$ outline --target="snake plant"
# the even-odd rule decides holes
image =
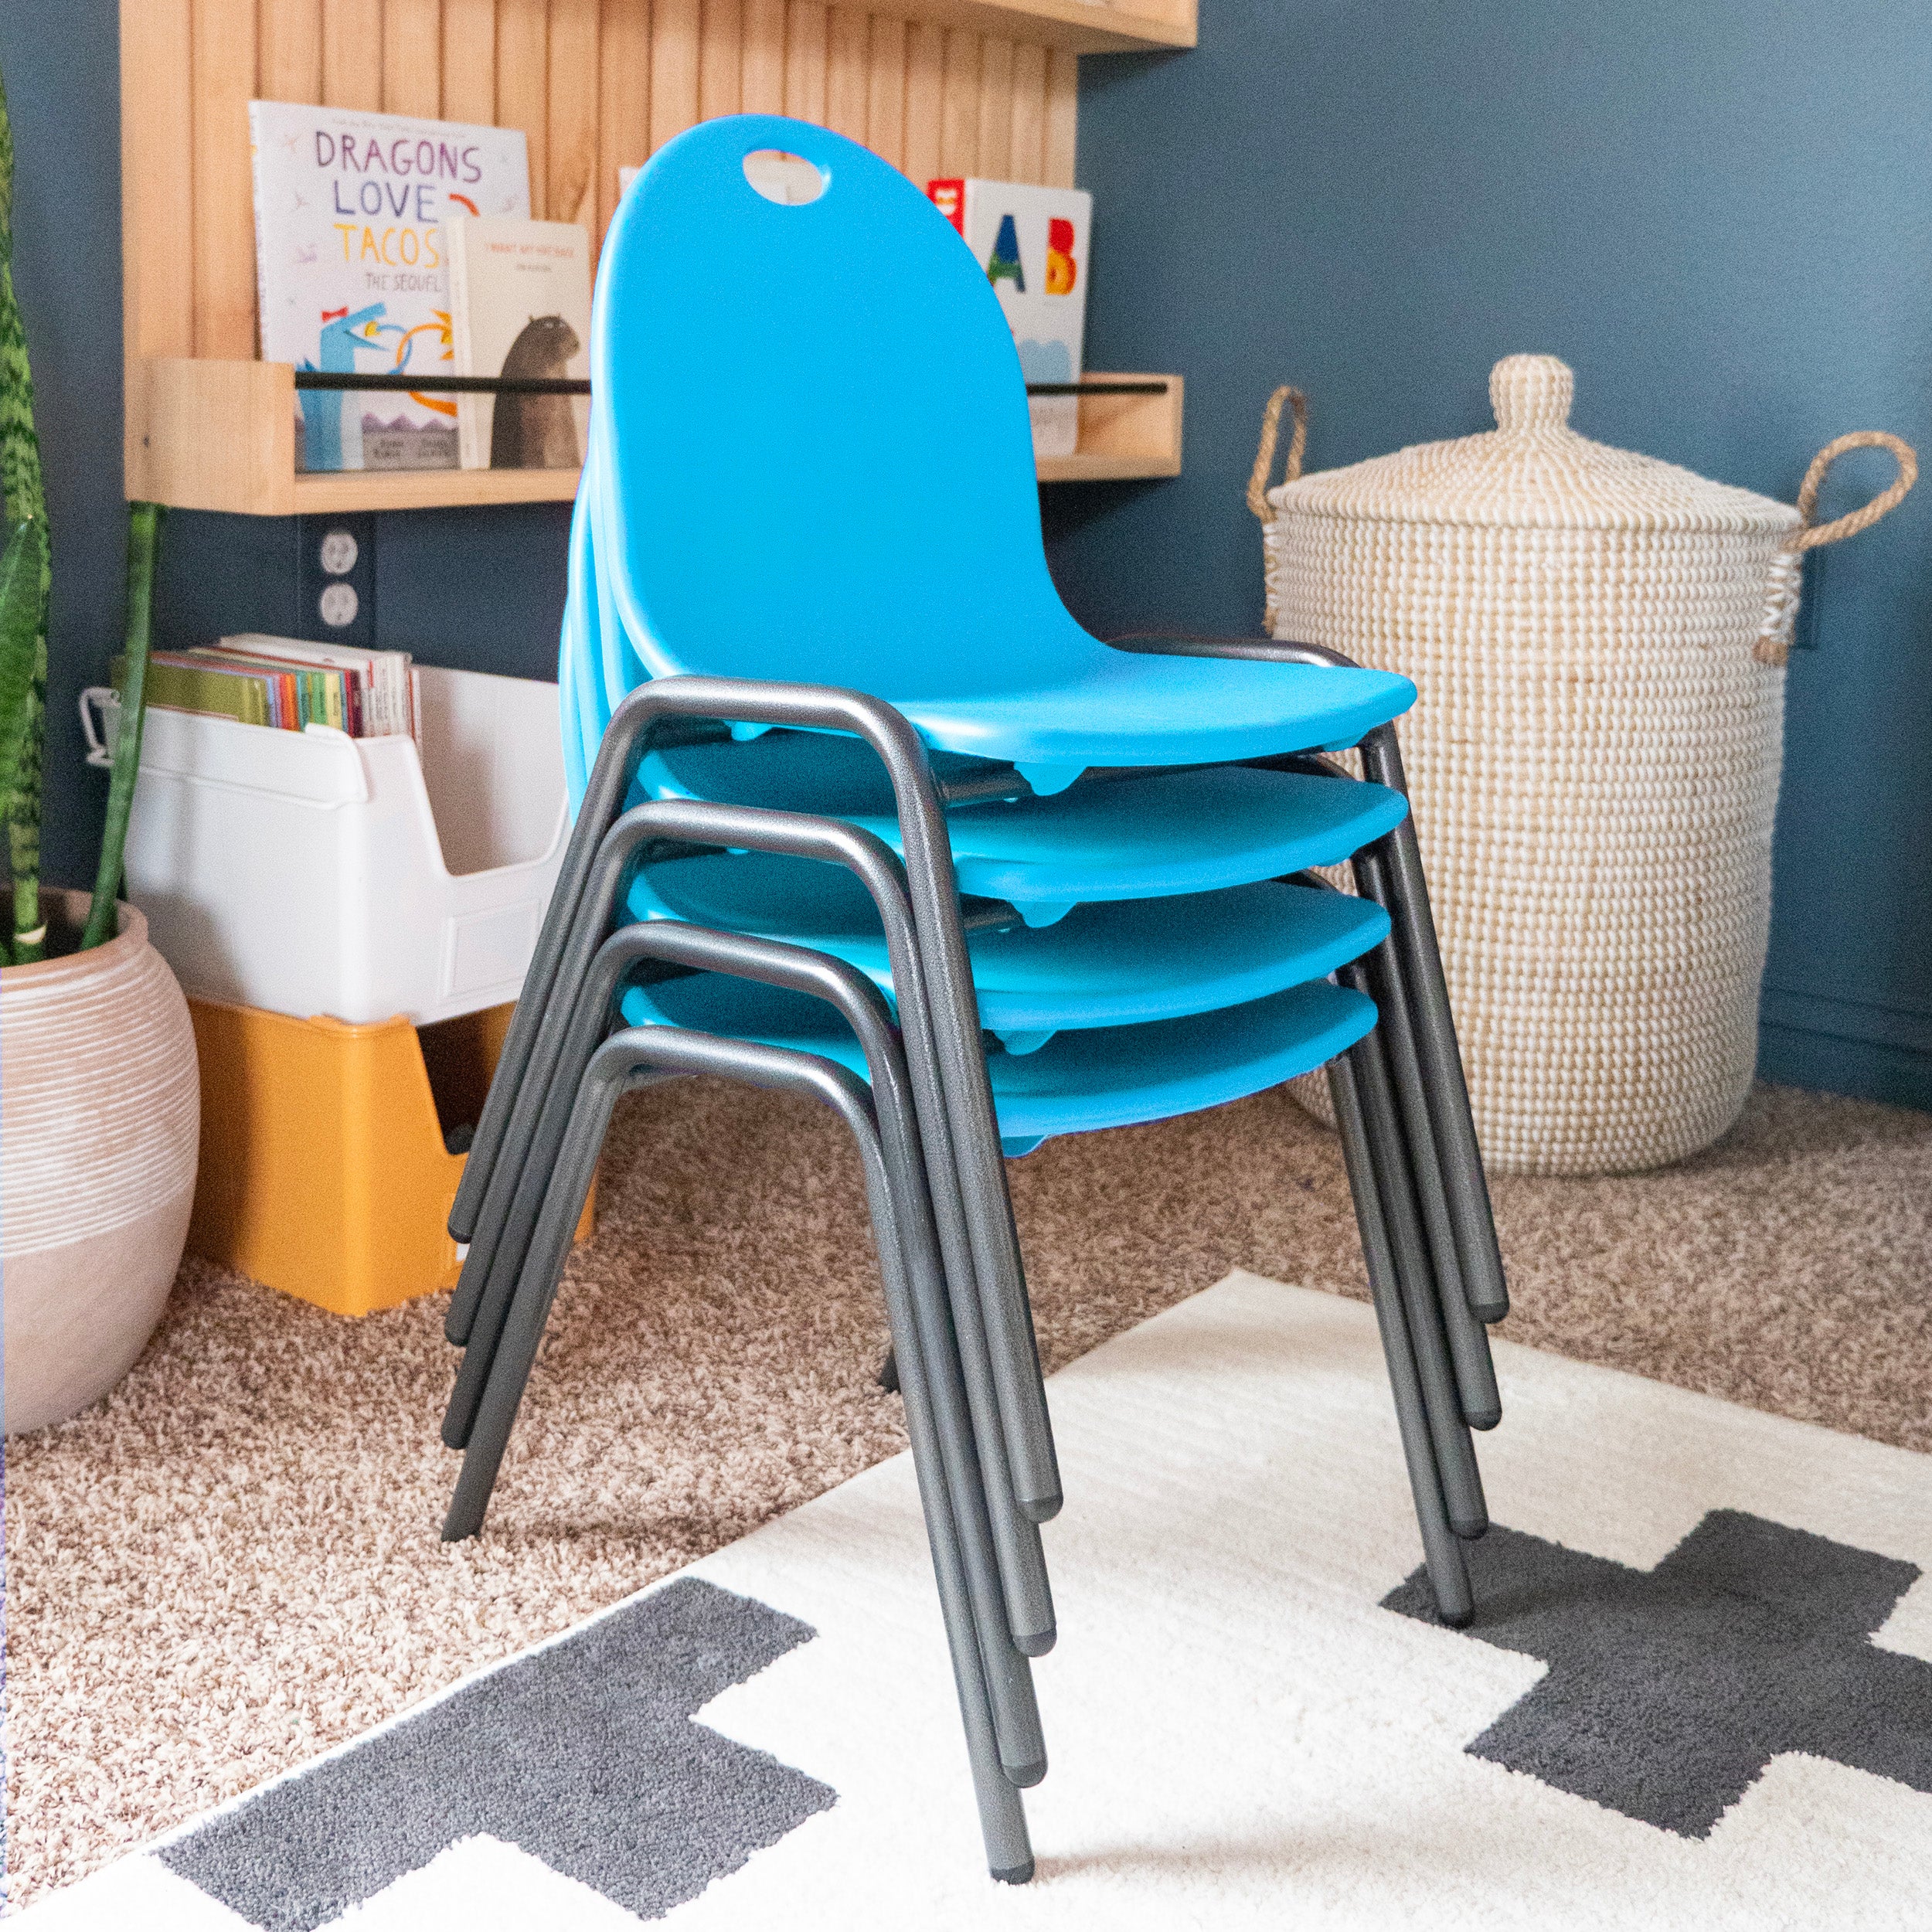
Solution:
[[[39,910],[41,777],[47,667],[46,622],[51,563],[39,454],[33,417],[33,392],[26,337],[12,280],[12,143],[3,82],[0,80],[0,528],[5,531],[4,556],[0,556],[0,814],[3,814],[11,889],[0,912],[0,940],[11,963],[29,964],[43,957],[46,930]]]
[[[138,766],[145,711],[145,682],[151,644],[152,585],[161,507],[149,502],[130,504],[127,565],[126,673],[121,695],[118,733],[111,755],[112,771],[104,837],[90,913],[81,945],[83,950],[100,944],[116,930],[115,909],[122,879],[124,847]]]
[[[32,964],[46,957],[46,927],[40,915],[40,829],[51,556],[27,344],[12,279],[12,142],[3,79],[0,80],[0,822],[5,825],[6,891],[0,892],[0,964]],[[84,951],[113,936],[129,813],[140,752],[158,508],[151,503],[131,504],[128,569],[128,678],[115,747],[106,828],[90,913],[80,946]]]

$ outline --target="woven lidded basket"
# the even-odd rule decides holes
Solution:
[[[1301,477],[1305,409],[1293,390],[1272,398],[1248,502],[1263,521],[1270,631],[1411,677],[1420,701],[1401,726],[1403,750],[1480,1139],[1498,1171],[1575,1175],[1640,1170],[1679,1159],[1716,1138],[1738,1116],[1751,1083],[1770,908],[1771,833],[1781,770],[1784,672],[1804,550],[1867,528],[1906,494],[1917,473],[1910,447],[1879,432],[1838,438],[1813,462],[1796,508],[1583,438],[1567,427],[1573,372],[1553,356],[1515,355],[1492,372],[1496,430]],[[1810,512],[1826,468],[1845,448],[1878,444],[1893,451],[1900,473],[1889,490],[1852,516],[1813,526]],[[1287,481],[1267,491],[1282,401],[1295,405]]]

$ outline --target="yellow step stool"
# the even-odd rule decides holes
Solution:
[[[256,1009],[191,998],[189,1002],[199,1056],[202,1099],[199,1174],[187,1248],[341,1315],[360,1316],[454,1285],[460,1257],[446,1224],[465,1160],[445,1150],[446,1129],[478,1118],[514,1006],[504,1005],[419,1029],[404,1018],[359,1026],[325,1017],[300,1019]],[[577,1233],[588,1236],[595,1190]]]

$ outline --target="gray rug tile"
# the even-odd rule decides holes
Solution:
[[[266,1791],[169,1847],[161,1855],[172,1869],[266,1932],[309,1932],[464,1838],[485,1833],[519,1847],[645,1919],[661,1917],[836,1801],[834,1791],[817,1781],[692,1721],[693,1712],[815,1635],[809,1626],[755,1601],[686,1577],[622,1608],[576,1635],[514,1662],[311,1770]]]
[[[1807,1752],[1932,1793],[1932,1664],[1880,1648],[1869,1641],[1920,1573],[1916,1566],[1733,1510],[1713,1511],[1652,1570],[1642,1571],[1498,1526],[1468,1550],[1478,1610],[1464,1635],[1547,1662],[1548,1675],[1466,1747],[1471,1753],[1668,1831],[1702,1838],[1781,1753]],[[1426,1573],[1419,1570],[1383,1601],[1385,1608],[1435,1621]]]

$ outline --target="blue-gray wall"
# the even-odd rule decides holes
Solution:
[[[43,867],[50,883],[93,884],[104,778],[82,770],[74,702],[82,685],[100,680],[121,624],[124,544],[121,458],[121,353],[117,18],[112,0],[62,0],[50,7],[0,5],[0,73],[4,73],[16,152],[13,272],[32,355],[54,556]]]
[[[1485,427],[1488,367],[1512,350],[1552,350],[1577,366],[1580,430],[1787,498],[1815,447],[1848,427],[1884,427],[1932,444],[1932,10],[1913,0],[1204,0],[1198,51],[1083,63],[1081,172],[1097,198],[1090,365],[1187,373],[1187,474],[1174,483],[1047,493],[1055,568],[1076,611],[1098,629],[1155,621],[1251,629],[1260,614],[1257,533],[1240,499],[1261,402],[1276,382],[1294,380],[1315,398],[1314,467]],[[1877,532],[1832,556],[1815,594],[1815,651],[1794,659],[1764,1061],[1775,1076],[1932,1106],[1932,656],[1923,572],[1932,486]],[[50,878],[90,876],[100,781],[79,767],[73,695],[101,675],[118,630],[121,547],[117,39],[113,0],[0,9],[0,47],[20,149],[16,271],[35,355],[57,556],[47,838]],[[550,663],[562,588],[563,512],[536,508],[377,519],[376,631],[430,661],[541,674]],[[295,531],[289,524],[179,514],[166,533],[160,627],[171,641],[298,623]],[[1845,508],[1884,471],[1848,463],[1825,509]]]
[[[1489,427],[1486,373],[1503,353],[1547,350],[1575,366],[1580,430],[1789,500],[1815,449],[1845,429],[1887,427],[1932,452],[1932,7],[1903,0],[1203,0],[1198,50],[1083,63],[1081,177],[1096,196],[1088,366],[1186,373],[1186,473],[1173,484],[1060,492],[1049,506],[1056,571],[1073,607],[1097,626],[1150,620],[1249,630],[1261,616],[1257,529],[1241,500],[1262,403],[1274,384],[1291,380],[1312,397],[1311,468]],[[1762,1066],[1774,1077],[1932,1105],[1932,481],[1878,530],[1831,553],[1815,590],[1814,650],[1794,658]],[[1890,474],[1876,454],[1841,464],[1823,508],[1849,508]]]

